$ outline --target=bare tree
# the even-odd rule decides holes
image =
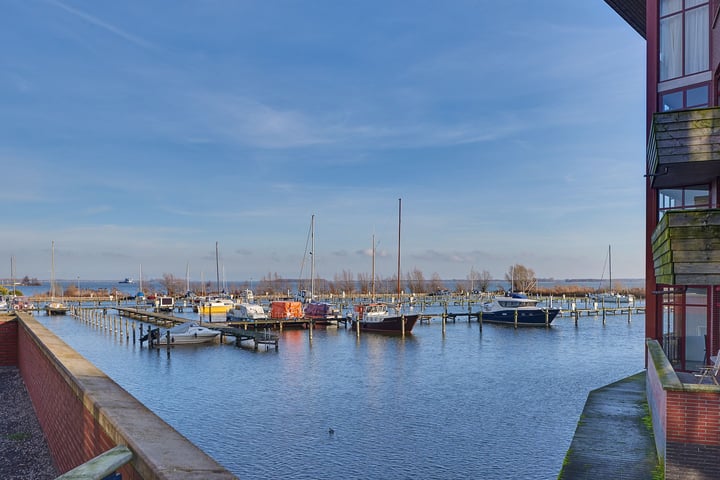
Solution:
[[[511,283],[511,289],[517,291],[524,292],[528,292],[535,288],[537,281],[533,270],[520,264],[516,264],[510,267],[504,278]]]
[[[340,275],[336,274],[334,276],[336,287],[340,292],[344,292],[349,295],[355,293],[356,290],[352,272],[348,270],[343,270]]]
[[[169,296],[174,296],[179,295],[183,292],[184,280],[174,277],[174,275],[168,273],[164,273],[161,281],[161,285],[162,285]]]
[[[357,273],[357,282],[360,293],[371,293],[372,287],[372,275],[365,273]]]
[[[489,288],[490,283],[492,279],[491,275],[487,270],[483,270],[480,274],[478,279],[479,283],[478,288],[479,288],[481,292],[487,292]]]
[[[425,293],[430,292],[437,292],[446,289],[445,285],[440,276],[436,271],[432,276],[429,287]]]
[[[407,274],[407,284],[409,292],[417,293],[426,292],[425,281],[424,276],[421,270],[416,268]]]

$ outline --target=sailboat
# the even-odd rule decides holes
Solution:
[[[411,332],[419,317],[418,314],[407,315],[402,312],[400,302],[396,305],[391,305],[374,301],[374,261],[375,247],[373,238],[373,295],[371,303],[355,305],[352,320],[353,328],[358,328],[362,331],[401,334],[411,333]],[[401,295],[400,266],[400,257],[401,217],[402,206],[401,199],[399,199],[398,216],[398,250],[397,293],[399,302]]]
[[[592,299],[599,302],[620,304],[623,303],[634,303],[634,296],[630,294],[623,294],[613,291],[612,274],[612,264],[611,245],[608,246],[607,260],[609,275],[609,289],[603,293],[599,288],[597,293],[591,294],[588,296]],[[601,283],[602,285],[602,278]]]
[[[56,301],[55,296],[55,281],[54,258],[54,241],[52,241],[51,270],[51,300],[45,307],[47,315],[65,315],[69,309],[69,307],[60,301]]]
[[[229,310],[233,308],[234,304],[232,299],[222,294],[220,285],[219,252],[218,242],[216,242],[216,263],[217,289],[218,293],[217,296],[209,296],[198,304],[198,312],[202,315],[222,314],[223,315],[214,319],[209,319],[209,321],[225,321],[226,315]]]
[[[309,299],[305,291],[301,292],[301,296],[306,302],[303,306],[303,317],[315,320],[315,325],[337,326],[338,322],[342,317],[342,313],[338,307],[328,302],[320,302],[315,300],[314,283],[315,285],[315,254],[314,235],[315,215],[313,214],[311,218],[311,227],[310,231],[311,241],[310,254],[311,262],[310,285]]]

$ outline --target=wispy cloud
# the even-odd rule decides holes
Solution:
[[[134,35],[122,29],[104,21],[94,16],[75,8],[69,6],[57,0],[45,0],[50,4],[62,9],[67,12],[91,24],[101,28],[136,45],[146,49],[157,50],[157,46],[136,35]]]

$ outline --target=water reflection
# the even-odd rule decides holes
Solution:
[[[279,350],[264,354],[228,345],[199,345],[151,350],[121,336],[73,319],[41,316],[37,318],[178,430],[243,479],[273,477],[297,479],[340,478],[556,478],[589,391],[643,370],[644,317],[636,314],[628,325],[626,316],[609,317],[605,326],[599,318],[581,318],[577,327],[573,319],[558,317],[551,328],[514,328],[466,321],[448,322],[444,336],[440,320],[416,325],[411,336],[401,337],[356,332],[343,328],[314,330],[311,342],[308,330],[286,330],[280,334]]]

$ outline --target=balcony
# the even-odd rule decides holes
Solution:
[[[720,107],[686,110],[680,110],[654,114],[647,150],[648,174],[651,179],[651,186],[656,189],[705,184],[714,181],[720,171]]]
[[[658,224],[651,238],[655,275],[658,284],[679,285],[720,285],[720,209],[703,209],[701,210],[682,210],[666,212]]]

